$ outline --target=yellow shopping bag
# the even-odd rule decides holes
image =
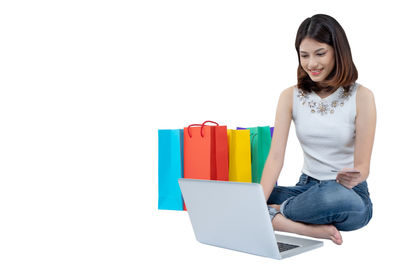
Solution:
[[[228,129],[229,156],[229,181],[240,182],[245,182],[252,183],[251,162],[251,151],[250,134],[250,130],[232,130]]]

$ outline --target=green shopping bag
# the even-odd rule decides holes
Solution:
[[[271,144],[271,131],[269,126],[264,126],[262,127],[257,127],[247,128],[251,130],[250,131],[251,151],[252,163],[252,183],[260,183],[263,171],[264,166],[270,150]]]

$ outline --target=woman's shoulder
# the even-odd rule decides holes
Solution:
[[[285,89],[281,92],[279,100],[279,104],[282,106],[284,106],[288,109],[287,110],[291,112],[292,110],[293,96],[296,85],[292,86],[291,86]]]
[[[297,86],[298,85],[295,85],[291,86],[285,89],[281,92],[281,96],[286,98],[290,98],[294,96],[293,95],[294,91]]]
[[[373,91],[368,88],[360,84],[359,85],[357,88],[357,97],[356,95],[357,110],[363,110],[373,108],[371,107],[375,106],[375,101]]]
[[[374,95],[372,91],[368,88],[360,84],[359,85],[357,88],[357,100],[358,102],[373,101],[374,99]]]
[[[373,97],[373,91],[361,84],[359,84],[357,88],[357,94],[358,96],[369,97]]]

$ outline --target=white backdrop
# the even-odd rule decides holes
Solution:
[[[90,1],[86,0],[54,1],[1,1],[0,8],[0,266],[130,266],[162,264],[177,266],[265,266],[265,264],[324,266],[355,264],[382,263],[381,257],[397,263],[395,238],[399,237],[397,211],[399,179],[396,156],[400,148],[396,130],[399,102],[398,70],[399,16],[393,1],[204,1]],[[359,73],[359,82],[374,92],[378,114],[378,121],[369,182],[371,197],[374,204],[374,216],[369,225],[355,232],[343,232],[344,244],[338,247],[327,240],[323,248],[279,262],[265,258],[203,245],[195,240],[187,213],[157,210],[157,129],[178,128],[208,120],[214,120],[231,128],[242,126],[273,125],[277,101],[281,91],[296,83],[297,58],[294,43],[297,28],[303,20],[317,13],[324,13],[335,17],[346,31]],[[302,153],[292,125],[284,165],[279,181],[280,185],[293,185],[299,177],[302,164]]]

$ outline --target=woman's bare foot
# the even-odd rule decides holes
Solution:
[[[332,240],[335,244],[340,245],[344,242],[341,235],[334,225],[325,225],[305,224],[300,222],[296,222],[289,219],[285,217],[281,214],[278,214],[273,218],[272,222],[274,230],[287,232],[318,238],[328,239]]]
[[[343,243],[342,237],[340,233],[334,225],[307,225],[309,228],[306,235],[317,238],[329,239],[333,241],[335,244],[340,245]]]

